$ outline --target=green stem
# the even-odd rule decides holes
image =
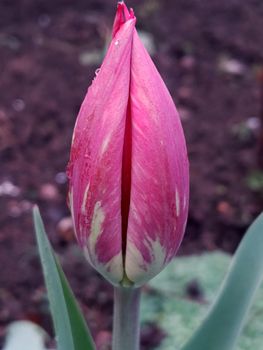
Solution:
[[[139,350],[140,337],[139,316],[140,300],[141,288],[124,288],[116,287],[114,290],[114,310],[113,331],[113,335],[112,350]]]

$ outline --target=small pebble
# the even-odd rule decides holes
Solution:
[[[255,131],[260,128],[260,119],[257,117],[251,117],[246,120],[246,125],[250,130]]]
[[[49,26],[51,22],[51,20],[50,16],[46,14],[43,14],[39,16],[38,20],[38,24],[41,28],[45,28]]]
[[[221,70],[223,72],[233,75],[239,76],[244,74],[246,69],[246,67],[243,63],[236,59],[232,59],[224,57],[224,58],[221,59],[219,63],[219,70]]]
[[[196,62],[195,61],[194,57],[189,55],[187,56],[183,56],[181,60],[180,59],[180,64],[183,69],[188,70],[192,70],[194,67]]]
[[[47,184],[43,184],[40,189],[40,195],[42,199],[47,200],[54,200],[58,199],[59,195],[59,193],[57,187],[50,183],[45,183]]]
[[[100,65],[102,60],[103,54],[103,50],[95,50],[91,51],[86,51],[82,52],[79,56],[79,60],[80,64],[84,66],[95,65]]]
[[[228,217],[232,217],[234,213],[233,207],[227,202],[225,201],[220,201],[217,206],[217,211],[221,214]]]
[[[12,102],[12,106],[15,111],[20,112],[24,110],[25,108],[25,102],[21,99],[16,99]]]
[[[203,298],[203,292],[201,287],[198,281],[197,280],[193,280],[187,284],[186,288],[186,292],[187,296],[194,300],[199,300]]]
[[[67,181],[67,176],[65,172],[60,172],[56,174],[55,179],[56,183],[61,184],[65,184]]]
[[[190,99],[192,95],[192,93],[191,88],[184,86],[183,86],[179,88],[177,93],[179,98],[185,100]]]
[[[59,234],[63,240],[68,241],[72,241],[74,238],[74,231],[72,219],[69,215],[69,217],[65,217],[61,219],[57,225],[57,230]]]
[[[183,121],[187,121],[191,118],[191,114],[190,110],[189,110],[186,108],[182,107],[178,107],[177,109],[181,120]]]
[[[97,334],[96,338],[96,342],[95,340],[97,350],[110,350],[111,348],[111,343],[112,337],[110,332],[106,331],[101,331]]]
[[[20,188],[16,186],[12,183],[9,181],[4,181],[4,182],[0,184],[0,196],[4,196],[4,195],[8,196],[17,197],[20,193],[21,192]]]

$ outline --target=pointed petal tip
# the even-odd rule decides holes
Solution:
[[[135,18],[135,14],[133,8],[130,8],[130,17],[131,19]]]
[[[124,1],[119,1],[117,4],[117,9],[114,21],[112,33],[112,37],[114,37],[124,23],[131,19],[135,19],[135,17],[133,9],[129,9],[131,10],[129,11]]]

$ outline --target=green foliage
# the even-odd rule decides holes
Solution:
[[[173,350],[180,349],[186,340],[190,338],[194,331],[198,330],[188,344],[184,346],[182,350],[226,350],[233,349],[242,326],[253,296],[263,276],[263,215],[261,215],[250,228],[235,255],[226,279],[219,295],[207,318],[206,315],[224,276],[231,259],[228,255],[221,253],[213,253],[196,256],[178,258],[166,268],[166,270],[149,283],[151,288],[144,297],[142,307],[143,322],[156,322],[168,335],[159,348],[159,350]],[[263,285],[258,291],[256,300],[249,314],[244,331],[237,344],[236,350],[262,349],[263,315]],[[199,293],[197,300],[191,300],[187,295],[186,291],[191,284]],[[199,329],[197,327],[206,320]]]
[[[72,291],[69,286],[65,276],[53,252],[45,231],[41,217],[37,208],[34,208],[34,221],[38,246],[42,265],[49,298],[51,312],[54,324],[57,340],[58,350],[94,350],[95,348],[89,331],[75,299]]]

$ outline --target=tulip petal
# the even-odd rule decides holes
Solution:
[[[131,62],[130,101],[130,107],[132,130],[131,188],[131,194],[125,258],[125,271],[129,279],[137,285],[142,284],[160,272],[163,268],[174,256],[181,242],[184,232],[188,208],[188,187],[189,179],[187,154],[185,141],[179,117],[171,97],[151,59],[141,42],[136,31],[134,29]]]
[[[135,29],[135,18],[132,10],[128,10],[124,3],[119,2],[113,28],[113,39],[100,71],[89,89],[78,116],[73,136],[72,147],[68,171],[70,179],[69,200],[77,237],[80,244],[84,249],[90,262],[97,270],[114,284],[132,283],[136,286],[141,285],[161,271],[166,264],[173,258],[181,242],[184,232],[188,210],[189,182],[188,162],[185,141],[179,117],[171,97],[154,65],[139,38]]]
[[[130,19],[119,28],[112,42],[99,72],[88,91],[79,113],[74,130],[70,160],[68,170],[70,180],[69,193],[69,200],[77,237],[80,244],[85,250],[90,263],[105,277],[115,283],[119,283],[123,276],[121,201],[121,193],[122,171],[121,167],[127,107],[129,95],[130,73],[130,64],[132,37],[135,23],[135,19]]]
[[[129,11],[124,3],[125,2],[118,2],[117,7],[117,9],[113,25],[112,36],[114,39],[115,34],[118,32],[121,27],[127,20],[135,18],[134,14],[132,9],[131,8],[129,13]]]

